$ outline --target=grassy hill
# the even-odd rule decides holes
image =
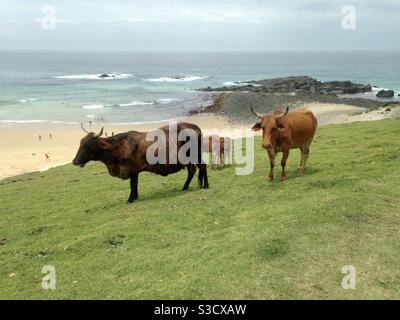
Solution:
[[[377,122],[330,126],[319,129],[304,177],[296,175],[300,152],[292,151],[289,161],[287,182],[267,182],[267,155],[256,139],[256,171],[250,176],[235,176],[233,167],[213,171],[209,170],[211,189],[201,191],[194,180],[189,192],[180,192],[186,177],[186,172],[164,178],[143,173],[139,182],[140,199],[132,206],[125,202],[129,194],[129,183],[111,178],[102,164],[90,164],[83,170],[70,165],[56,168],[44,173],[35,173],[0,181],[0,298],[58,299],[63,298],[197,299],[356,298],[400,298],[399,242],[400,208],[400,120],[385,120]],[[357,270],[357,290],[344,290],[341,286],[342,277],[341,268],[352,264]],[[45,264],[56,267],[57,290],[41,289],[42,268]]]

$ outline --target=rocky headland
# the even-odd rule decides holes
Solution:
[[[291,77],[241,82],[237,82],[230,86],[226,86],[215,88],[210,87],[198,89],[199,91],[210,92],[213,96],[214,104],[200,109],[192,110],[190,114],[205,113],[220,113],[225,115],[234,120],[241,121],[251,119],[252,115],[250,111],[250,106],[254,106],[261,113],[267,113],[276,110],[283,109],[287,106],[294,108],[300,107],[305,104],[314,103],[344,104],[358,107],[362,107],[368,110],[372,110],[399,103],[387,101],[382,101],[360,97],[363,93],[371,93],[373,90],[373,86],[369,84],[359,84],[348,81],[334,81],[324,82],[308,76],[301,76],[297,77]],[[384,95],[385,98],[390,95]]]

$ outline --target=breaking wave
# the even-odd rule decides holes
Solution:
[[[19,102],[24,104],[28,102],[33,102],[38,100],[35,98],[31,98],[29,99],[24,99],[18,100]]]
[[[89,109],[94,110],[98,109],[102,109],[105,107],[102,105],[85,105],[81,107],[84,109]]]
[[[177,101],[181,100],[180,99],[174,98],[161,98],[161,99],[146,101],[134,101],[127,103],[118,104],[117,106],[123,107],[138,106],[150,105],[163,104],[168,104]]]
[[[134,75],[133,74],[129,74],[109,73],[106,73],[102,74],[89,74],[73,75],[57,76],[53,78],[59,79],[80,80],[106,80],[121,79],[125,79],[134,77]]]
[[[133,101],[131,102],[122,104],[118,104],[118,106],[123,107],[135,106],[148,105],[153,105],[156,103],[154,102],[147,102],[137,101]]]
[[[146,81],[153,82],[187,82],[206,79],[209,77],[207,76],[174,76],[172,77],[164,77],[156,78],[146,79]]]

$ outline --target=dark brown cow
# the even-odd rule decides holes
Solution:
[[[100,161],[105,164],[111,176],[120,178],[125,180],[130,179],[131,192],[128,202],[133,203],[138,197],[138,175],[142,172],[150,172],[158,174],[162,176],[167,176],[178,172],[186,167],[188,171],[188,176],[185,184],[182,190],[187,190],[196,171],[196,165],[199,169],[199,180],[200,188],[209,188],[206,164],[203,163],[201,158],[202,144],[202,133],[199,127],[193,124],[187,123],[178,123],[177,126],[166,126],[159,129],[165,134],[166,139],[160,142],[166,151],[166,164],[159,163],[153,164],[149,163],[146,155],[149,148],[158,141],[155,137],[152,141],[146,141],[153,135],[143,132],[131,131],[106,138],[102,138],[103,128],[99,134],[87,132],[82,125],[82,129],[88,134],[81,140],[80,147],[72,164],[82,167],[90,161]],[[173,152],[172,161],[169,158],[170,147],[179,152],[180,148],[187,143],[197,148],[198,155],[196,163],[181,163],[178,158],[178,153]],[[194,133],[196,141],[188,139],[184,142],[172,137],[178,137],[179,133],[186,129]],[[157,148],[154,154],[158,154]]]
[[[230,162],[231,150],[231,146],[232,142],[230,137],[221,137],[217,135],[212,135],[204,138],[204,151],[205,151],[211,154],[212,162],[212,168],[215,169],[221,164],[225,165],[227,161]]]
[[[275,165],[275,160],[277,152],[283,152],[283,157],[281,163],[282,167],[281,182],[286,179],[285,167],[289,154],[290,149],[300,148],[301,152],[301,160],[299,168],[299,172],[303,175],[309,152],[309,147],[313,140],[317,127],[317,119],[311,111],[304,109],[300,109],[290,112],[288,107],[285,113],[281,112],[275,112],[269,115],[263,115],[256,113],[251,106],[252,112],[262,121],[253,126],[252,130],[257,131],[263,130],[263,136],[262,145],[268,152],[271,170],[269,176],[270,181],[274,180],[273,170]]]

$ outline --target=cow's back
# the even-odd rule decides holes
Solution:
[[[292,142],[293,146],[301,146],[305,142],[313,139],[315,133],[318,125],[317,120],[313,113],[309,110],[305,109],[299,109],[288,113],[285,118],[284,125],[286,134]]]

